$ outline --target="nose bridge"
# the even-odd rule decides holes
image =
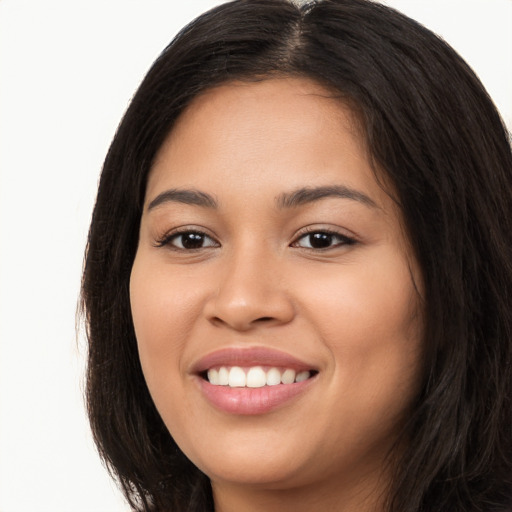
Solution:
[[[227,325],[238,330],[247,330],[263,323],[272,324],[279,324],[289,322],[293,316],[293,306],[285,288],[278,255],[262,242],[258,243],[253,239],[239,244],[226,255],[222,271],[218,277],[218,283],[217,292],[210,302],[207,313],[211,320]]]

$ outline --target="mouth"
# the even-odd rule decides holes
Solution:
[[[208,369],[199,375],[213,386],[227,386],[231,388],[261,388],[267,386],[271,386],[288,385],[305,381],[315,376],[318,372],[312,369],[306,370],[297,370],[293,368],[278,367],[258,366],[243,367],[241,366],[219,366]]]
[[[239,415],[248,415],[265,414],[292,403],[310,389],[319,373],[317,368],[286,353],[263,347],[231,348],[217,351],[206,356],[196,363],[190,371],[196,378],[202,396],[213,406],[224,413]]]

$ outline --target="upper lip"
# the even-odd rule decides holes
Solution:
[[[217,350],[202,357],[192,365],[191,373],[199,374],[204,372],[213,367],[224,366],[240,366],[244,367],[265,366],[288,368],[298,371],[311,370],[317,370],[313,366],[287,353],[278,350],[265,347],[250,347],[248,348],[228,348]]]

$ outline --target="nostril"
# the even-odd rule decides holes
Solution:
[[[226,323],[221,319],[222,318],[217,317],[213,317],[211,320],[213,324],[218,325],[222,325]]]
[[[271,317],[267,316],[265,317],[261,317],[256,319],[254,322],[266,322],[271,321],[274,319]]]

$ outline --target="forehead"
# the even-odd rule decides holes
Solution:
[[[283,78],[252,82],[234,82],[210,89],[194,99],[178,119],[173,129],[158,152],[148,182],[148,196],[163,187],[234,185],[239,181],[254,190],[264,188],[270,192],[273,187],[324,186],[341,179],[344,185],[364,188],[377,194],[383,193],[375,179],[357,117],[350,108],[326,88],[308,79],[296,78]]]

